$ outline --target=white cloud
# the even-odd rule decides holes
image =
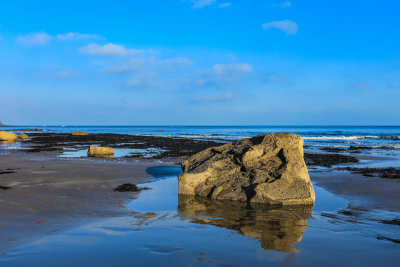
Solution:
[[[94,55],[113,56],[120,56],[120,57],[132,55],[139,55],[144,53],[144,50],[136,49],[129,49],[122,45],[118,45],[116,44],[110,43],[103,45],[93,43],[83,47],[79,48],[79,52],[81,53]]]
[[[41,32],[34,32],[24,35],[19,35],[16,40],[20,44],[29,46],[36,45],[45,45],[51,41],[51,40],[56,39],[61,41],[72,40],[79,40],[86,39],[99,38],[99,36],[95,34],[82,34],[78,32],[72,32],[64,34],[58,34],[54,36],[50,35],[43,31]]]
[[[212,68],[212,70],[215,74],[220,75],[224,75],[230,73],[247,73],[252,72],[252,66],[246,63],[240,63],[236,64],[215,64]]]
[[[48,43],[53,37],[45,32],[37,32],[35,33],[30,33],[26,35],[19,35],[16,40],[19,43],[23,45],[31,46],[32,45],[44,45]]]
[[[92,39],[99,38],[99,36],[95,34],[84,34],[77,32],[69,32],[71,33],[61,34],[57,34],[56,37],[57,39],[62,40],[77,40],[88,39]]]
[[[196,63],[194,61],[184,57],[178,57],[174,58],[166,59],[158,61],[159,64],[161,65],[165,65],[169,66],[174,65],[192,65]]]
[[[167,68],[171,68],[176,66],[185,65],[191,65],[196,63],[189,59],[183,57],[179,57],[166,59],[158,59],[153,56],[150,57],[145,57],[133,58],[126,62],[122,62],[110,65],[105,67],[103,71],[111,73],[127,73],[142,70],[153,69],[157,69],[166,70]]]
[[[283,31],[288,35],[293,35],[297,33],[298,31],[298,27],[297,23],[290,20],[284,20],[280,21],[273,21],[266,23],[262,24],[262,28],[267,30],[268,29],[278,29]]]
[[[246,74],[252,72],[253,68],[252,66],[246,63],[233,63],[231,64],[216,64],[209,68],[201,72],[202,77],[199,81],[201,82],[196,85],[203,87],[206,86],[211,87],[209,86],[217,87],[229,83],[233,83],[237,82]]]
[[[230,7],[232,4],[230,2],[224,2],[226,3],[222,3],[218,6],[221,8],[223,8]]]
[[[215,0],[191,0],[191,1],[193,4],[192,8],[200,8],[210,5],[214,4],[217,1]]]

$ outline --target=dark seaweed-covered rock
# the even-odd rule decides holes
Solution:
[[[377,235],[377,239],[380,240],[384,240],[392,242],[398,244],[400,244],[400,239],[396,239],[394,238],[388,237],[381,235]]]
[[[397,225],[400,226],[400,218],[395,218],[397,219],[389,220],[381,220],[381,223],[393,225]]]
[[[381,178],[396,179],[400,178],[400,169],[392,168],[394,167],[384,168],[363,168],[347,167],[345,168],[338,168],[338,170],[344,170],[348,171],[362,174],[364,176],[368,177],[372,177],[376,175],[380,176]]]
[[[349,150],[362,150],[369,149],[373,149],[373,147],[369,146],[351,146],[350,145]]]
[[[334,147],[325,147],[321,149],[324,151],[329,152],[334,152],[334,153],[346,151],[344,150],[346,149]]]
[[[356,157],[339,154],[325,153],[304,153],[304,157],[305,161],[308,166],[313,166],[313,165],[317,166],[330,167],[333,165],[336,165],[348,163],[358,163],[359,161]]]
[[[190,156],[207,148],[222,144],[219,142],[204,140],[197,140],[185,138],[173,137],[152,136],[121,134],[100,134],[78,135],[72,135],[68,133],[60,133],[38,132],[30,134],[29,149],[26,149],[25,152],[32,153],[62,153],[64,148],[88,148],[93,145],[100,146],[108,146],[117,149],[121,148],[128,149],[133,149],[144,150],[151,149],[160,151],[145,158],[163,158],[186,157]],[[143,157],[143,153],[139,153],[126,156],[126,158],[139,158]]]
[[[150,189],[146,187],[141,188],[137,186],[134,184],[129,183],[125,183],[125,184],[120,185],[115,188],[114,187],[114,191],[119,192],[140,192],[142,190],[146,190]]]

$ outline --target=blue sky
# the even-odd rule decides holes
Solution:
[[[195,0],[97,1],[14,1],[0,1],[0,107],[1,121],[12,124],[95,125],[360,125],[400,125],[400,1],[394,0],[369,1],[271,0]]]

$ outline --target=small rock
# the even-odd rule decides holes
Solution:
[[[20,133],[18,136],[18,138],[23,139],[24,139],[28,138],[28,135],[24,133]]]
[[[114,158],[114,149],[110,147],[91,146],[90,147],[88,151],[88,156],[90,157],[109,158]]]
[[[119,192],[140,192],[142,190],[146,190],[150,189],[146,187],[141,188],[137,186],[134,184],[129,183],[125,183],[125,184],[120,185],[115,188],[114,187],[114,191]]]
[[[4,131],[0,131],[0,141],[7,142],[13,142],[17,139],[17,135],[13,133]]]
[[[72,132],[72,135],[75,136],[84,136],[89,134],[86,132]]]
[[[0,190],[8,190],[12,188],[10,187],[4,186],[0,186]]]

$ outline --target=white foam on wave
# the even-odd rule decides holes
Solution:
[[[303,139],[308,140],[358,140],[370,138],[382,138],[378,136],[315,136],[313,137],[303,137]]]

